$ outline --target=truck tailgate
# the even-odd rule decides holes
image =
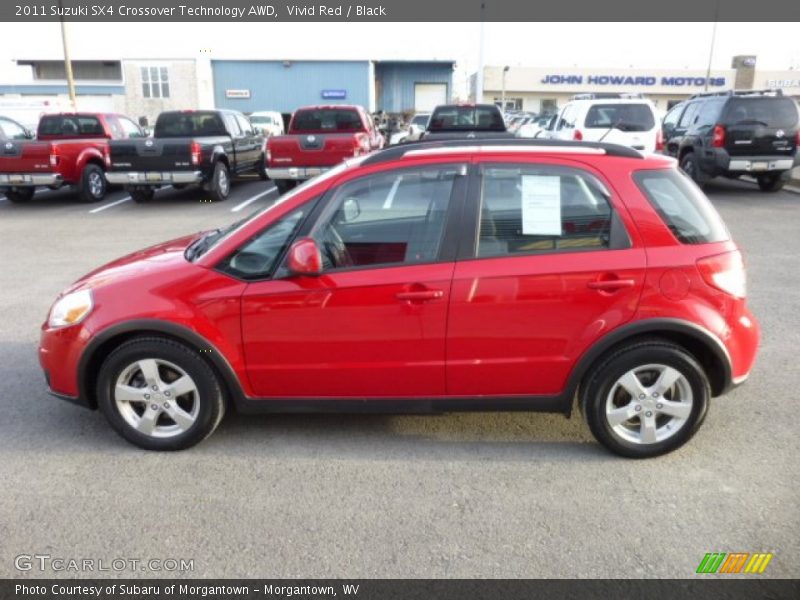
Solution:
[[[109,148],[111,166],[110,171],[160,171],[187,170],[192,168],[191,157],[192,138],[149,138],[145,139],[110,141]]]
[[[356,148],[360,148],[358,134],[349,134],[309,134],[278,136],[269,138],[268,145],[270,156],[269,165],[276,168],[295,166],[299,167],[334,166],[346,159],[354,156]]]
[[[25,173],[52,172],[53,168],[50,164],[51,143],[47,142],[27,141],[10,141],[2,143],[0,147],[0,173]]]

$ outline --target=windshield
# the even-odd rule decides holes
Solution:
[[[797,106],[792,98],[784,97],[735,97],[730,100],[727,108],[725,122],[730,125],[745,124],[760,124],[767,127],[791,129],[798,125],[798,113]]]
[[[369,155],[362,156],[344,161],[326,172],[304,182],[282,196],[271,205],[254,211],[248,216],[233,223],[223,228],[211,231],[198,238],[187,247],[185,254],[186,259],[192,262],[196,260],[210,249],[253,221],[260,218],[310,187],[331,179],[335,178],[348,169],[361,163]]]
[[[648,131],[656,127],[653,112],[648,104],[597,104],[590,107],[585,120],[585,127],[591,129],[606,129],[614,127],[623,131]]]
[[[159,138],[205,136],[222,136],[227,135],[225,127],[219,114],[215,112],[166,112],[160,114],[157,119],[154,132],[154,137]]]
[[[359,132],[364,130],[360,114],[354,109],[331,109],[303,109],[296,112],[292,121],[291,130],[296,133],[338,133]]]
[[[262,124],[270,124],[273,122],[272,121],[271,117],[265,116],[256,116],[254,115],[250,117],[250,119],[251,123]]]
[[[412,123],[412,124],[424,127],[426,126],[429,118],[429,115],[418,115],[413,118]]]
[[[428,131],[456,131],[471,130],[506,131],[502,116],[498,108],[494,106],[442,106],[435,110],[428,125]]]

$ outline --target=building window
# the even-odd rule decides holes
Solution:
[[[122,71],[120,61],[79,61],[72,60],[71,64],[74,79],[88,81],[122,81]],[[19,61],[18,64],[32,66],[34,80],[57,81],[66,80],[65,61]]]
[[[170,91],[168,71],[168,67],[158,66],[141,66],[142,89],[143,97],[148,98],[170,98]]]
[[[541,99],[540,104],[540,114],[554,114],[558,112],[557,101],[554,99]]]
[[[505,111],[512,110],[518,111],[522,110],[523,104],[523,98],[515,98],[506,96],[505,101]],[[502,97],[494,97],[494,104],[503,109],[502,104]]]

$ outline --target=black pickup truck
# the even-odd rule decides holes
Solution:
[[[229,196],[232,176],[256,172],[262,179],[267,180],[265,160],[265,138],[255,132],[248,119],[241,113],[229,110],[164,111],[157,118],[152,138],[109,142],[106,177],[109,183],[124,185],[136,202],[149,201],[158,187],[170,185],[178,189],[190,184],[199,184],[208,192],[213,200],[221,201]]]
[[[457,105],[440,105],[435,108],[420,139],[428,141],[435,140],[464,139],[484,139],[513,138],[513,134],[507,130],[501,111],[495,104],[459,104]]]

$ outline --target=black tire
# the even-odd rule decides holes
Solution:
[[[776,192],[781,190],[784,186],[787,180],[779,174],[772,174],[770,175],[762,175],[757,177],[757,182],[761,191],[766,192]]]
[[[276,187],[278,191],[279,195],[282,195],[296,186],[296,182],[293,180],[280,179],[278,180],[274,180]]]
[[[140,204],[150,202],[153,198],[156,191],[152,188],[143,188],[141,189],[130,190],[130,196],[135,202]]]
[[[27,188],[19,188],[15,190],[9,190],[3,193],[10,202],[20,204],[29,202],[33,198],[35,191],[34,187],[29,187]]]
[[[99,407],[113,428],[128,441],[146,450],[174,451],[188,448],[200,442],[213,433],[224,415],[225,407],[224,397],[219,380],[209,364],[195,351],[175,341],[159,337],[141,337],[125,342],[113,351],[104,362],[98,374],[96,386]],[[180,398],[166,398],[169,388],[160,387],[157,394],[140,378],[145,387],[132,387],[148,393],[149,400],[122,403],[134,412],[143,411],[137,418],[141,418],[149,405],[160,408],[153,421],[163,434],[164,428],[177,427],[177,422],[169,418],[167,407],[170,401],[176,404],[183,402],[198,403],[194,420],[185,430],[168,437],[157,437],[136,429],[118,407],[114,394],[117,380],[141,361],[154,360],[167,362],[181,369],[190,379],[197,390]],[[169,368],[163,365],[159,367],[159,378],[170,375]],[[185,404],[181,408],[187,414],[195,409],[187,409]]]
[[[217,161],[215,165],[213,175],[209,185],[208,191],[212,200],[219,202],[227,199],[230,194],[230,174],[225,164],[221,161]]]
[[[581,406],[588,425],[597,441],[614,453],[628,458],[646,458],[662,455],[677,449],[691,439],[705,418],[711,393],[707,375],[696,359],[682,348],[669,342],[653,339],[631,344],[615,351],[593,369],[587,376],[582,387]],[[637,398],[621,399],[617,405],[618,397],[628,395],[622,387],[616,387],[621,377],[634,369],[650,365],[661,365],[677,370],[682,377],[681,386],[691,391],[692,403],[690,410],[676,431],[669,433],[670,416],[655,410],[655,406],[664,406],[656,398],[642,395]],[[629,427],[635,437],[637,427],[640,431],[643,424],[641,414],[652,418],[662,435],[670,436],[659,441],[647,442],[627,439],[615,430],[609,422],[606,410],[608,402],[613,406],[624,408],[630,404],[633,416],[616,427]],[[677,384],[669,392],[670,398],[662,398],[661,402],[675,397]],[[634,377],[646,376],[649,371],[645,370]]]
[[[175,190],[181,190],[186,188],[187,186],[187,184],[171,184],[171,187]]]
[[[103,169],[96,164],[90,163],[85,166],[81,175],[80,183],[78,187],[78,197],[82,202],[91,203],[100,201],[105,197],[107,190],[107,183]]]
[[[700,168],[693,152],[687,152],[681,160],[680,163],[680,167],[699,187],[703,188],[708,182],[708,177]]]
[[[256,171],[260,179],[264,181],[268,181],[269,177],[267,171],[266,158],[263,153],[258,160],[256,164]]]

